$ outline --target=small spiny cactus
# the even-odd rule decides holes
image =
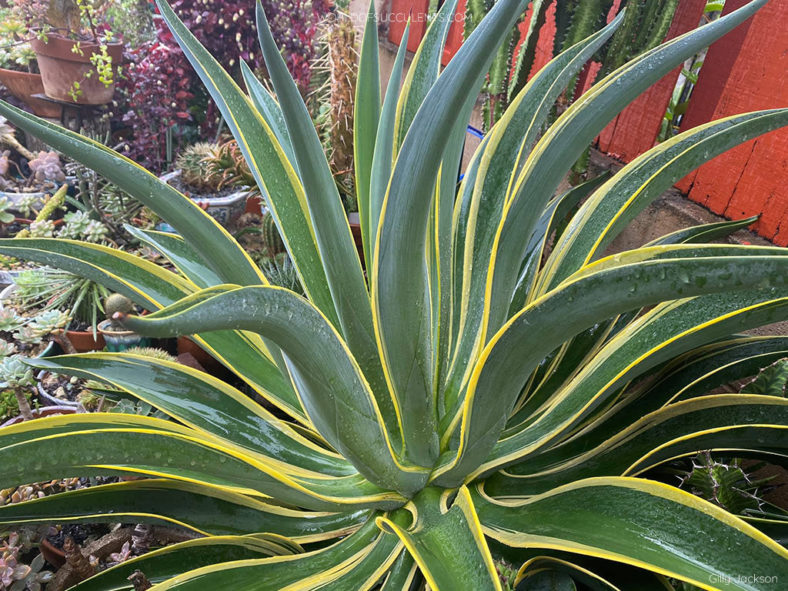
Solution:
[[[213,154],[217,147],[216,144],[205,142],[200,142],[189,146],[182,151],[177,157],[175,161],[175,167],[181,171],[181,178],[184,183],[198,190],[210,189],[205,176],[205,160]]]
[[[262,218],[261,225],[261,232],[263,247],[269,257],[272,257],[277,254],[284,251],[285,247],[273,216],[269,213]]]
[[[113,328],[118,329],[123,327],[117,323],[115,317],[116,314],[126,315],[132,312],[133,308],[133,302],[127,297],[121,294],[114,293],[105,299],[104,306],[105,316],[111,321]]]

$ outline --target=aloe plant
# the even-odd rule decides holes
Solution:
[[[366,270],[365,277],[321,143],[258,6],[260,43],[278,100],[244,67],[247,96],[162,2],[160,11],[224,115],[274,218],[307,297],[270,285],[232,237],[182,194],[110,149],[3,104],[0,114],[97,171],[168,221],[182,236],[130,230],[172,260],[175,272],[106,246],[53,239],[2,240],[0,253],[39,261],[90,277],[153,312],[145,317],[115,316],[130,329],[153,336],[191,335],[268,404],[261,407],[232,385],[184,366],[129,354],[69,355],[29,362],[37,367],[98,380],[160,410],[174,420],[117,413],[78,414],[34,420],[0,430],[0,478],[5,486],[66,476],[121,474],[147,478],[77,490],[0,508],[0,523],[123,520],[176,524],[204,536],[143,555],[83,582],[76,589],[129,589],[128,575],[139,569],[159,590],[212,589],[502,589],[495,563],[518,566],[518,589],[579,584],[605,589],[664,589],[669,577],[705,588],[754,589],[761,585],[739,575],[753,572],[788,580],[788,552],[757,528],[780,532],[786,522],[762,517],[749,522],[685,491],[642,477],[651,467],[704,450],[736,450],[739,455],[785,456],[788,401],[779,397],[736,394],[706,395],[734,369],[785,357],[787,338],[735,336],[740,331],[788,317],[788,251],[779,248],[701,244],[743,225],[737,221],[683,230],[636,250],[605,258],[604,249],[634,215],[687,171],[735,145],[788,123],[788,110],[760,111],[713,122],[671,138],[614,174],[558,194],[560,181],[596,134],[631,100],[681,62],[754,14],[762,0],[652,50],[608,75],[540,134],[555,100],[592,54],[612,35],[622,18],[562,53],[528,82],[481,144],[458,189],[455,180],[466,122],[500,43],[526,6],[525,0],[499,1],[442,73],[438,64],[453,2],[445,3],[421,44],[402,89],[391,83],[381,104],[377,30],[372,7],[362,43],[354,116],[355,169]],[[400,80],[406,44],[403,40],[390,80]],[[586,199],[557,238],[564,217]]]

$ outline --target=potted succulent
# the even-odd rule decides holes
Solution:
[[[106,298],[103,306],[107,319],[98,324],[98,329],[104,338],[107,350],[113,352],[121,352],[134,347],[149,347],[151,340],[125,328],[117,319],[121,316],[127,315],[134,310],[133,302],[124,295],[115,293]]]
[[[18,212],[24,209],[32,211],[42,209],[48,198],[66,179],[58,154],[53,151],[41,151],[34,153],[25,148],[15,137],[15,130],[4,117],[0,117],[0,145],[10,146],[21,158],[15,160],[10,149],[0,152],[0,198],[5,198],[10,208]]]
[[[13,7],[5,6],[0,6],[0,81],[6,88],[9,94],[25,104],[38,116],[59,119],[61,115],[61,106],[33,96],[44,94],[44,87],[35,57],[35,53],[30,45],[28,28],[14,13]]]
[[[35,33],[30,42],[38,63],[45,94],[53,99],[91,105],[105,104],[111,101],[114,94],[115,76],[118,72],[123,50],[122,43],[115,41],[112,32],[102,18],[107,6],[106,2],[90,2],[86,0],[65,0],[55,3],[47,3],[36,0],[15,0],[15,6],[21,18]]]
[[[220,223],[225,226],[232,226],[245,211],[247,200],[257,192],[249,189],[255,185],[255,181],[234,139],[221,144],[204,142],[196,143],[184,149],[175,160],[175,170],[163,176],[162,180],[170,184],[189,197]]]
[[[38,308],[45,311],[52,310],[70,310],[70,319],[63,334],[57,336],[64,344],[64,348],[82,352],[104,349],[105,342],[98,328],[98,315],[103,312],[103,298],[110,294],[107,289],[88,279],[47,267],[20,271],[14,284],[5,289],[0,298],[16,303],[20,309],[27,311]]]

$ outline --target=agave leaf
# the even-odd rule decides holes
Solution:
[[[394,160],[394,142],[395,120],[397,100],[400,95],[400,86],[410,29],[409,21],[404,31],[392,68],[383,104],[377,124],[373,155],[369,172],[370,179],[368,194],[369,207],[368,209],[366,235],[367,235],[366,260],[371,261],[374,254],[374,239],[377,235],[382,204],[389,181]]]
[[[296,551],[279,536],[262,534],[254,536],[220,536],[191,540],[162,548],[124,562],[82,582],[71,588],[75,591],[97,591],[135,589],[128,575],[135,570],[143,572],[148,580],[154,584],[167,580],[181,573],[184,564],[197,568],[217,563],[257,559],[263,556],[293,555]]]
[[[749,589],[753,587],[736,584],[736,572],[768,572],[777,575],[788,574],[788,551],[740,519],[713,505],[690,494],[660,483],[632,478],[594,478],[574,483],[526,500],[496,501],[475,490],[473,496],[485,534],[510,546],[551,548],[609,559],[646,568],[700,586],[707,585],[711,577],[731,576],[733,583],[716,582],[724,589]],[[698,540],[697,531],[707,532],[721,543],[712,554],[705,543]],[[749,548],[746,554],[739,551],[743,547]]]
[[[368,263],[372,260],[370,250],[374,240],[374,233],[370,233],[372,204],[371,185],[373,174],[372,170],[377,141],[377,133],[381,119],[381,89],[377,21],[374,2],[369,2],[359,59],[354,102],[353,142],[356,194],[359,210],[359,217],[364,255],[364,260]]]
[[[308,589],[317,584],[329,585],[359,562],[373,553],[382,545],[388,545],[393,536],[381,532],[376,528],[373,520],[369,520],[358,531],[329,547],[297,555],[221,563],[186,572],[157,586],[157,591],[167,591],[176,589],[180,591],[196,591],[207,588],[222,588],[226,581],[232,581],[234,591],[277,591],[289,588],[299,588],[302,582]],[[364,588],[363,579],[359,578],[356,587],[348,585],[349,588]]]
[[[630,380],[667,359],[714,340],[738,327],[745,328],[767,324],[788,305],[786,298],[775,300],[770,292],[756,293],[737,299],[725,294],[692,299],[658,307],[609,341],[585,367],[548,402],[550,411],[542,415],[497,443],[491,456],[497,459],[485,464],[486,468],[512,462],[582,427],[592,417],[598,420],[622,386]],[[549,431],[547,438],[541,439]]]
[[[751,432],[758,433],[761,438],[781,425],[788,427],[788,401],[764,396],[717,395],[702,397],[671,405],[644,416],[607,440],[596,437],[579,437],[532,457],[526,462],[509,467],[503,475],[494,475],[486,481],[485,490],[493,496],[539,494],[557,485],[595,476],[615,476],[632,474],[632,466],[639,465],[643,458],[654,450],[670,447],[670,454],[675,457],[707,449],[700,441],[711,431],[715,431],[717,437],[727,437],[727,441],[734,440],[723,430],[733,430],[740,426],[753,425]],[[752,446],[741,433],[737,433],[736,442],[740,449],[774,451],[780,448],[779,441]]]
[[[231,386],[203,372],[175,363],[147,358],[139,355],[98,353],[91,355],[64,356],[35,360],[30,363],[38,368],[89,379],[99,380],[124,391],[160,410],[179,422],[199,431],[204,435],[212,434],[224,444],[239,446],[243,451],[261,455],[289,466],[290,471],[296,466],[315,476],[319,474],[346,476],[354,474],[355,470],[347,461],[307,440]],[[184,399],[183,391],[188,392],[188,399]]]
[[[586,202],[575,217],[559,243],[544,273],[542,292],[554,286],[598,256],[626,225],[651,202],[680,178],[703,163],[742,142],[788,124],[788,109],[750,113],[712,122],[680,134],[650,150],[627,165]]]
[[[0,476],[10,485],[49,480],[61,474],[69,477],[113,474],[132,475],[145,475],[189,482],[197,481],[232,492],[260,497],[273,495],[292,504],[317,510],[335,509],[342,504],[388,507],[399,505],[400,499],[354,476],[329,480],[289,473],[282,463],[264,461],[259,455],[243,454],[234,449],[200,437],[199,432],[192,430],[168,431],[151,428],[159,425],[147,417],[128,415],[123,420],[132,427],[98,427],[82,431],[66,422],[48,430],[46,419],[29,422],[41,425],[36,432],[26,431],[21,441],[13,442],[13,432],[0,432]],[[41,454],[46,448],[51,459],[47,464],[31,464],[20,459],[30,453]],[[112,422],[119,415],[95,413],[96,421]],[[57,446],[53,451],[53,441]]]
[[[147,317],[125,319],[125,324],[131,329],[145,334],[162,336],[190,332],[198,327],[203,332],[233,328],[253,331],[265,336],[281,348],[287,359],[291,376],[307,413],[316,428],[329,443],[373,482],[383,483],[390,489],[410,492],[427,478],[424,471],[400,462],[377,402],[358,366],[342,340],[320,312],[303,299],[283,288],[262,288],[240,289],[211,298],[188,309],[169,317],[167,310]],[[310,334],[313,338],[303,339],[302,334]]]
[[[0,253],[11,256],[59,268],[92,280],[128,297],[134,302],[145,308],[153,310],[172,303],[198,290],[193,283],[146,260],[117,249],[90,243],[61,239],[25,238],[21,239],[0,239]]]
[[[740,229],[743,229],[758,221],[758,216],[754,216],[746,219],[719,222],[704,224],[674,231],[645,245],[646,247],[658,245],[677,244],[702,243],[722,239],[726,237]]]
[[[42,498],[0,507],[0,523],[5,524],[118,522],[119,517],[128,516],[130,521],[142,523],[159,523],[185,528],[202,535],[220,536],[227,535],[244,535],[260,532],[267,532],[286,537],[302,543],[321,541],[348,534],[362,525],[371,516],[371,509],[361,509],[338,513],[301,511],[269,504],[262,500],[212,487],[204,483],[184,482],[151,478],[86,488],[47,496]]]
[[[215,101],[238,144],[263,195],[268,199],[267,204],[274,218],[306,292],[315,304],[335,326],[339,325],[308,210],[303,188],[274,133],[235,82],[180,21],[166,2],[158,1],[157,5],[171,32]],[[245,284],[227,279],[228,283]],[[174,223],[182,236],[186,236]]]

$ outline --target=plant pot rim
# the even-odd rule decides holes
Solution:
[[[98,323],[97,328],[98,332],[104,335],[117,336],[128,336],[136,334],[134,331],[124,330],[114,330],[108,327],[112,321],[108,319]]]
[[[41,78],[41,74],[27,71],[23,70],[16,70],[8,68],[4,68],[0,67],[0,74],[5,75],[9,74],[21,77]]]
[[[198,196],[192,195],[187,198],[198,204],[205,203],[210,207],[215,206],[224,206],[233,204],[243,198],[246,198],[253,194],[254,191],[248,187],[241,187],[235,191],[227,195],[220,197],[212,197],[208,195],[202,195]],[[161,176],[160,180],[164,182],[168,182],[181,176],[181,170],[177,169]]]
[[[34,419],[41,418],[48,416],[52,416],[70,414],[77,414],[77,409],[73,407],[63,406],[57,405],[59,406],[52,406],[42,407],[32,410],[33,417]],[[10,426],[22,422],[22,417],[19,415],[15,417],[1,424],[0,423],[0,428]]]
[[[48,33],[46,42],[36,38],[31,39],[31,46],[37,55],[68,61],[84,63],[90,63],[90,57],[94,50],[103,45],[107,45],[107,51],[114,61],[120,61],[122,57],[123,47],[123,43],[119,41],[115,41],[104,43],[92,41],[77,41],[56,33]],[[78,42],[82,50],[82,55],[73,53],[72,49]]]

